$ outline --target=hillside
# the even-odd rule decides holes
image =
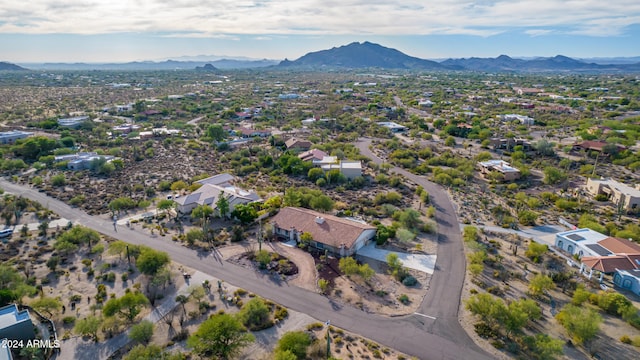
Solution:
[[[24,68],[14,64],[6,62],[0,62],[0,71],[23,71],[28,70]]]
[[[446,70],[445,66],[433,61],[421,59],[407,55],[395,49],[389,48],[376,44],[368,42],[359,43],[355,42],[350,44],[339,47],[315,52],[311,52],[294,61],[284,60],[278,66],[315,67],[366,68],[371,67],[393,69]]]

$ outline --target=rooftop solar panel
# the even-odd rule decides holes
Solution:
[[[587,247],[598,254],[598,255],[603,256],[611,255],[612,253],[605,248],[597,244],[588,244]]]
[[[566,237],[568,238],[575,241],[580,241],[585,240],[585,238],[577,234],[571,234]]]

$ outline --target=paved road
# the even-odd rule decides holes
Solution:
[[[421,359],[455,360],[460,359],[489,359],[490,357],[479,349],[457,323],[457,307],[460,300],[461,284],[450,289],[446,283],[457,283],[452,280],[464,275],[464,258],[461,247],[456,260],[452,253],[441,257],[440,248],[448,249],[447,243],[453,242],[454,236],[445,232],[441,236],[443,246],[439,246],[439,250],[435,273],[428,294],[438,293],[427,297],[420,311],[439,318],[436,320],[421,316],[412,316],[389,318],[367,313],[353,307],[337,303],[321,295],[254,272],[227,262],[220,258],[209,253],[198,252],[179,245],[164,237],[153,238],[143,233],[120,226],[116,232],[111,221],[91,216],[60,201],[52,198],[27,186],[13,184],[1,178],[0,186],[7,191],[39,202],[61,216],[115,238],[134,244],[146,245],[168,253],[175,262],[180,263],[272,300],[296,311],[307,314],[321,321],[330,320],[333,325],[361,335],[387,346]],[[449,262],[459,265],[461,274],[448,274],[442,270],[451,268]],[[449,218],[439,226],[443,228],[457,223],[453,214],[453,220]],[[435,200],[441,206],[452,205],[433,193]],[[459,231],[455,231],[456,240],[460,248],[462,243],[459,237]],[[446,211],[451,218],[452,208]],[[425,308],[425,304],[431,304],[429,308]]]
[[[436,264],[428,292],[419,308],[419,313],[427,316],[415,316],[412,322],[422,330],[447,339],[452,339],[458,346],[466,348],[470,351],[478,352],[478,357],[482,351],[473,341],[459,323],[458,318],[462,289],[465,276],[466,262],[459,224],[453,204],[445,190],[440,186],[398,167],[392,167],[390,171],[402,175],[416,184],[422,186],[430,195],[431,204],[436,208],[436,221],[438,228],[438,244]],[[376,163],[380,164],[384,161],[376,156],[369,148],[372,139],[361,138],[356,144],[361,154],[368,157]]]

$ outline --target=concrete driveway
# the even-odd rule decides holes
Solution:
[[[381,261],[386,263],[386,258],[389,253],[396,253],[405,267],[430,274],[433,274],[436,262],[437,255],[414,254],[397,252],[381,249],[375,247],[375,243],[371,242],[357,251],[357,255]]]

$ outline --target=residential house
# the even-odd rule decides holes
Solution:
[[[312,163],[314,167],[318,167],[322,168],[323,166],[328,165],[338,164],[339,162],[337,156],[325,156],[321,159],[315,160],[317,159],[312,160]]]
[[[122,125],[114,126],[112,129],[113,132],[118,132],[123,134],[127,134],[140,129],[141,128],[139,125],[131,124],[124,124]]]
[[[332,170],[339,170],[346,178],[351,180],[357,177],[362,176],[362,165],[361,161],[357,160],[339,160],[338,162],[336,157],[326,157],[322,160],[327,162],[320,165],[320,166],[325,173]],[[337,161],[330,163],[329,161],[333,160],[334,159]]]
[[[240,127],[236,132],[240,133],[240,134],[243,138],[258,137],[267,137],[272,135],[270,134],[272,134],[270,130],[264,130],[252,129],[244,127]]]
[[[0,144],[11,144],[15,142],[16,140],[26,138],[32,135],[33,135],[33,133],[16,130],[11,130],[13,131],[0,132]]]
[[[408,128],[404,126],[398,124],[394,122],[378,122],[377,124],[384,127],[388,128],[393,133],[395,133],[404,132],[408,130]]]
[[[640,190],[612,179],[594,179],[588,178],[585,188],[594,197],[601,194],[605,194],[611,202],[612,201],[619,209],[628,212],[632,212],[640,210]]]
[[[280,238],[289,241],[301,242],[300,238],[303,233],[309,233],[312,238],[310,246],[321,250],[325,250],[334,255],[343,257],[353,255],[362,247],[374,238],[376,233],[376,227],[369,225],[364,222],[349,218],[343,218],[297,207],[284,207],[271,220],[275,235]]]
[[[263,200],[253,191],[245,190],[233,185],[234,177],[228,174],[220,174],[215,176],[197,181],[197,183],[202,184],[200,188],[185,196],[174,198],[174,201],[177,205],[178,212],[184,214],[190,214],[193,209],[200,205],[208,205],[217,211],[217,203],[221,197],[225,197],[229,203],[228,216],[234,210],[236,205],[256,202]]]
[[[97,159],[103,158],[108,162],[112,161],[116,157],[109,155],[100,155],[94,152],[79,152],[81,153],[74,154],[55,156],[55,162],[67,161],[67,168],[71,170],[80,170],[89,169],[91,166],[91,162]]]
[[[505,114],[501,115],[496,116],[503,121],[512,121],[516,120],[520,122],[521,124],[526,125],[533,125],[536,121],[532,118],[524,115],[516,114]]]
[[[532,149],[531,145],[526,139],[520,138],[489,138],[490,145],[495,149],[503,149],[512,150],[516,146],[522,146],[524,151],[528,151]]]
[[[577,150],[577,151],[581,150],[590,151],[602,152],[605,146],[609,145],[609,143],[602,141],[585,141],[573,144],[573,150]],[[615,145],[619,152],[627,148],[621,145],[615,144]]]
[[[0,308],[0,339],[19,340],[27,341],[30,340],[35,339],[35,335],[34,326],[30,317],[28,310],[19,310],[16,304],[11,304]]]
[[[614,284],[619,287],[624,289],[629,290],[635,294],[640,296],[640,269],[636,269],[632,270],[616,270],[613,279]]]
[[[306,151],[299,154],[298,157],[303,161],[312,161],[321,160],[328,155],[324,151],[317,149],[313,149]]]
[[[573,256],[578,256],[581,262],[580,273],[586,274],[590,279],[594,272],[600,273],[600,280],[602,280],[604,274],[609,274],[613,273],[617,270],[629,270],[640,269],[640,246],[629,240],[611,237],[586,228],[561,232],[556,234],[555,246],[559,249]]]
[[[528,88],[514,87],[513,90],[519,95],[537,95],[541,93],[544,93],[544,89],[538,88]]]
[[[61,118],[57,120],[59,126],[62,127],[72,128],[76,128],[80,127],[83,123],[89,120],[89,116],[78,116],[74,117],[66,118]]]
[[[489,173],[496,172],[502,175],[502,181],[511,181],[516,180],[520,178],[520,171],[515,168],[510,166],[510,164],[502,160],[488,160],[490,161],[479,162],[478,166],[482,175],[486,177]]]
[[[309,150],[312,145],[313,144],[309,141],[296,138],[291,138],[285,141],[285,145],[287,149],[292,149],[296,150],[303,151]]]

